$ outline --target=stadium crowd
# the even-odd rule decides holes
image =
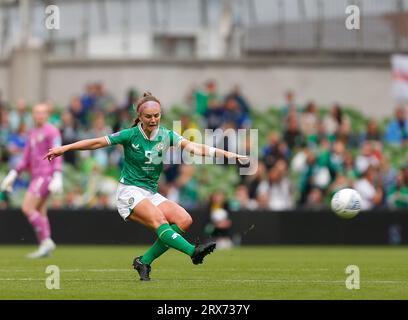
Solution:
[[[169,198],[178,202],[187,209],[208,206],[213,215],[213,225],[221,231],[229,226],[228,213],[232,210],[266,209],[273,211],[284,211],[302,207],[317,210],[327,207],[331,196],[339,188],[354,187],[363,197],[362,209],[366,210],[379,207],[398,208],[408,208],[408,164],[406,156],[408,148],[408,120],[403,106],[397,106],[394,115],[382,120],[371,119],[351,108],[335,104],[327,108],[318,107],[313,101],[302,104],[297,102],[295,94],[291,91],[285,92],[285,104],[262,111],[252,107],[237,85],[224,95],[220,93],[215,81],[209,80],[201,86],[191,89],[182,105],[164,109],[163,124],[172,128],[171,121],[180,119],[182,135],[187,129],[259,129],[259,146],[247,144],[246,148],[257,147],[259,160],[256,174],[248,176],[238,175],[238,167],[207,165],[166,164],[159,191]],[[73,96],[66,106],[56,106],[50,103],[50,122],[60,128],[63,144],[71,143],[80,139],[103,136],[131,126],[135,117],[133,106],[139,97],[138,90],[130,89],[124,103],[118,104],[101,82],[88,84],[83,93]],[[53,196],[51,206],[55,208],[114,208],[116,183],[123,160],[120,146],[86,152],[67,153],[64,157],[64,194]],[[27,133],[32,125],[30,105],[21,98],[14,106],[0,100],[0,179],[11,168],[15,167],[21,157]],[[4,192],[0,196],[0,207],[18,206],[21,199],[18,193],[27,187],[27,177],[23,175],[16,182],[13,197]],[[221,142],[224,149],[232,149],[237,146],[224,135],[215,139],[214,146]]]

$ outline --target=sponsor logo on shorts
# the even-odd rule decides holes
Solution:
[[[128,200],[129,205],[132,205],[134,203],[135,199],[133,197]]]

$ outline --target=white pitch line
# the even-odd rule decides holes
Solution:
[[[59,271],[64,272],[127,272],[132,271],[132,268],[127,268],[129,269],[62,269]]]
[[[328,284],[343,284],[345,280],[300,280],[284,279],[280,280],[264,279],[225,279],[221,280],[199,279],[158,279],[155,281],[165,281],[194,282],[223,282],[227,283],[231,282],[240,283],[250,282],[269,283],[299,284],[315,283]],[[115,281],[128,282],[133,279],[126,278],[120,279],[93,279],[86,278],[82,279],[65,279],[61,282],[72,282],[91,281],[100,282]],[[407,280],[366,280],[360,282],[363,284],[393,284],[397,283],[402,284],[407,284],[408,282]],[[47,279],[37,278],[0,278],[0,281],[44,281]]]
[[[295,271],[306,272],[329,271],[332,271],[332,269],[324,269],[320,268],[312,269],[283,269],[277,268],[273,269],[267,268],[252,268],[250,269],[245,269],[245,271],[250,272],[291,272]],[[127,272],[132,270],[132,266],[127,269],[116,269],[112,268],[108,269],[82,269],[78,268],[70,269],[60,269],[61,272]],[[42,271],[42,269],[31,269],[33,268],[27,269],[14,269],[11,267],[8,269],[0,269],[0,272],[23,272]],[[207,271],[216,272],[229,272],[242,271],[242,269],[236,268],[217,269],[212,268],[212,269]],[[175,269],[165,268],[160,268],[161,271],[172,271]],[[204,272],[208,270],[202,270],[194,269],[193,271]]]
[[[60,269],[61,272],[127,272],[132,271],[131,267],[127,269]],[[41,272],[44,270],[42,269],[33,269],[29,268],[25,269],[15,269],[12,268],[8,269],[0,269],[0,272],[31,272],[36,271]]]

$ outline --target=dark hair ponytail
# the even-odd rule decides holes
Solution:
[[[133,123],[131,127],[132,128],[136,126],[137,126],[140,121],[139,118],[136,118]]]
[[[140,121],[139,116],[139,110],[141,105],[148,101],[153,101],[158,103],[161,105],[160,101],[148,91],[145,91],[143,94],[142,98],[139,99],[137,105],[136,110],[135,110],[137,115],[132,126],[130,127],[134,128],[133,127],[137,126]]]

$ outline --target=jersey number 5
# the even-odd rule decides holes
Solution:
[[[145,151],[145,156],[148,160],[144,163],[147,164],[151,164],[153,160],[152,157],[152,151]]]

